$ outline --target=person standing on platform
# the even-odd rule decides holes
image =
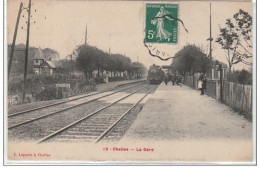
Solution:
[[[167,85],[170,80],[170,74],[168,72],[165,76],[165,77],[164,81],[166,85]]]
[[[173,74],[171,79],[172,83],[172,85],[174,85],[176,81],[176,74]]]
[[[203,75],[203,80],[202,78],[203,86],[202,84],[203,90],[204,95],[205,94],[206,88],[207,80],[205,75]]]
[[[201,95],[204,95],[203,82],[203,77],[202,74],[199,78],[198,83],[198,88],[201,92]]]

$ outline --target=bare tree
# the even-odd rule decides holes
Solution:
[[[219,43],[226,53],[226,58],[228,62],[229,68],[229,73],[231,73],[231,69],[233,65],[241,62],[248,65],[252,65],[253,64],[247,61],[247,60],[252,57],[252,17],[246,12],[241,9],[240,8],[239,12],[233,15],[233,19],[226,19],[226,25],[224,28],[220,28],[220,34],[218,38],[216,40],[217,43]]]

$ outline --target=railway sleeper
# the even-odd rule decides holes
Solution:
[[[105,127],[101,128],[90,128],[86,129],[86,128],[82,130],[71,129],[66,132],[67,133],[73,132],[71,133],[75,132],[74,133],[80,132],[82,133],[97,132],[102,132],[106,130],[108,128],[103,128]]]

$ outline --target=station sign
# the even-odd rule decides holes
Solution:
[[[172,69],[173,67],[169,65],[164,65],[163,64],[162,69]]]
[[[56,84],[56,87],[61,87],[70,88],[70,84]]]

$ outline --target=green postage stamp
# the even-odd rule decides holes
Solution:
[[[178,44],[178,21],[175,19],[178,19],[179,8],[178,4],[163,4],[148,3],[146,4],[146,8],[145,35],[145,42],[148,43],[157,43],[174,44]]]

